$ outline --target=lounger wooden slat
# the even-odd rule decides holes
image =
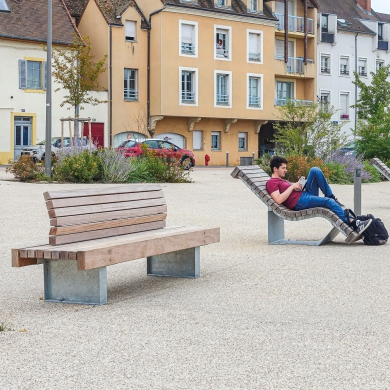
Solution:
[[[390,168],[379,159],[378,158],[374,158],[370,160],[370,164],[374,166],[387,180],[390,180]]]

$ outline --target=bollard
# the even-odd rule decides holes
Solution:
[[[255,163],[255,152],[252,152],[252,165],[256,164]]]
[[[229,153],[230,152],[226,151],[226,167],[230,166],[229,165]]]
[[[361,215],[361,176],[362,170],[361,168],[357,168],[355,169],[354,178],[354,213],[357,215]]]

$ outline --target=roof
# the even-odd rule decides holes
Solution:
[[[0,12],[0,37],[6,38],[26,40],[41,42],[47,42],[47,0],[7,0],[7,2],[10,12]],[[58,44],[70,44],[74,39],[74,34],[78,32],[62,0],[54,0],[52,10],[52,31],[53,43]]]
[[[72,17],[78,17],[82,16],[83,13],[86,6],[88,2],[88,0],[64,0],[64,2],[70,13]]]
[[[373,15],[377,18],[379,22],[390,23],[390,14],[378,13],[373,10],[372,11]]]

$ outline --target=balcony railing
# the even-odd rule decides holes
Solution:
[[[249,96],[249,106],[254,107],[260,107],[261,105],[261,101],[259,96]]]
[[[360,66],[358,68],[358,74],[361,76],[367,76],[367,74],[366,67]]]
[[[181,45],[181,53],[184,54],[194,55],[195,53],[195,48],[193,44],[191,43],[186,43],[182,42]]]
[[[182,103],[190,104],[195,103],[195,92],[182,92]]]
[[[286,65],[286,69],[287,73],[304,74],[304,67],[303,69],[304,59],[301,57],[297,57],[299,58],[293,57],[288,57],[288,61]],[[280,56],[276,55],[275,59],[284,61],[284,56]],[[309,63],[313,63],[315,62],[311,59],[307,59],[308,64]]]
[[[313,106],[314,102],[310,100],[302,100],[290,99],[282,98],[284,99],[278,98],[276,98],[275,101],[275,106],[282,106],[286,105],[289,101],[294,103],[297,107],[298,105],[302,106]]]
[[[321,67],[321,73],[324,74],[330,74],[330,68],[325,67]]]
[[[378,50],[386,50],[387,52],[388,48],[388,41],[378,40]]]
[[[348,70],[346,65],[341,65],[340,70],[340,74],[345,75],[349,75],[349,70]]]
[[[229,103],[229,95],[219,94],[217,94],[216,99],[217,106],[218,105],[228,105]]]
[[[138,91],[134,89],[129,89],[125,88],[124,91],[124,100],[131,101],[137,101],[138,99]]]
[[[216,57],[219,58],[229,58],[229,51],[224,49],[216,49]]]
[[[290,15],[288,15],[288,31],[295,32],[299,32],[304,33],[304,19],[305,18],[296,16]],[[285,30],[284,21],[284,14],[276,13],[275,14],[276,17],[279,21],[275,27],[278,30]],[[314,20],[310,18],[307,18],[307,33],[310,34],[314,34]]]
[[[333,44],[334,42],[334,35],[333,33],[323,32],[322,31],[321,37],[321,41],[325,43],[329,43]]]
[[[257,62],[261,61],[261,53],[251,53],[250,51],[249,56],[249,60],[252,61],[257,61]]]

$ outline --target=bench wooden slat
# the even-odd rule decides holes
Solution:
[[[53,209],[49,209],[49,217],[53,218],[65,216],[86,214],[99,213],[110,211],[114,211],[152,206],[158,206],[165,205],[165,198],[158,198],[156,199],[148,199],[137,201],[121,202],[97,205],[87,206],[81,206],[65,208]]]
[[[128,185],[120,186],[116,187],[96,188],[78,190],[54,191],[48,191],[43,194],[45,200],[53,199],[66,198],[76,197],[91,196],[113,194],[130,193],[128,192],[153,191],[160,190],[161,186],[157,184],[132,184]]]
[[[158,229],[162,228],[166,226],[166,221],[164,220],[162,221],[153,222],[134,225],[114,228],[101,230],[97,230],[88,232],[72,234],[63,235],[59,236],[50,236],[49,241],[50,245],[59,245],[73,242],[82,241],[93,240],[98,238],[115,236],[118,235],[123,235],[136,232],[150,230]]]
[[[154,214],[154,215],[115,220],[100,222],[88,224],[76,225],[60,227],[52,227],[50,230],[49,235],[63,235],[75,233],[79,233],[83,232],[96,230],[107,229],[115,227],[127,226],[136,224],[140,224],[149,222],[153,222],[165,220],[167,216],[166,214]]]
[[[91,205],[113,203],[147,199],[162,198],[164,197],[162,189],[154,191],[147,191],[116,194],[102,195],[98,196],[76,197],[55,199],[47,200],[46,205],[47,209],[81,206],[86,205],[90,206]]]

